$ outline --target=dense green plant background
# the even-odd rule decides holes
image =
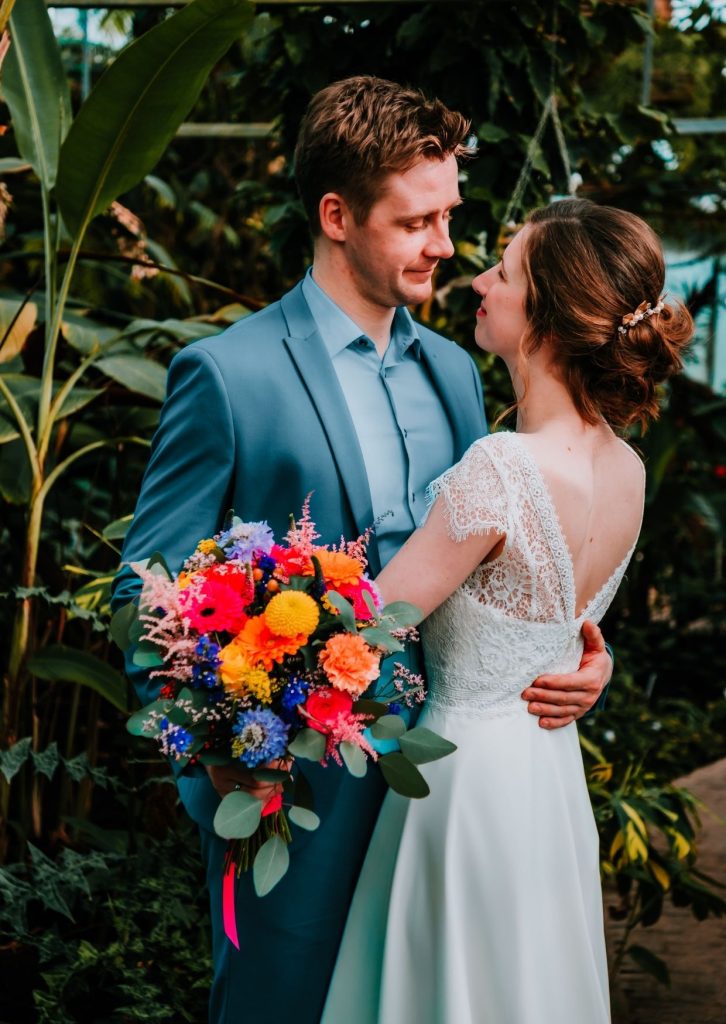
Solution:
[[[0,958],[0,1022],[203,1020],[209,965],[205,901],[193,832],[178,811],[164,764],[124,732],[124,713],[132,704],[108,630],[108,592],[126,522],[133,508],[163,394],[165,366],[178,348],[273,300],[299,277],[310,258],[310,244],[290,173],[296,126],[312,92],[338,77],[370,72],[417,85],[470,115],[480,154],[464,168],[464,207],[452,225],[457,254],[438,274],[436,299],[416,313],[470,349],[474,306],[467,282],[495,253],[500,225],[545,100],[554,83],[573,169],[582,175],[581,194],[631,209],[699,249],[723,252],[726,192],[717,136],[679,137],[669,132],[667,116],[706,116],[722,109],[726,84],[718,62],[726,31],[704,2],[698,31],[658,25],[652,108],[638,106],[645,18],[634,3],[557,2],[422,4],[327,4],[259,11],[211,75],[189,120],[275,122],[269,140],[173,140],[153,167],[143,165],[138,143],[159,119],[147,94],[130,145],[116,156],[117,188],[97,211],[89,205],[88,229],[79,242],[78,198],[103,145],[83,128],[75,47],[60,50],[69,79],[75,139],[55,123],[61,158],[58,185],[27,155],[28,111],[12,95],[13,70],[2,69],[11,130],[0,141],[0,176],[12,198],[0,247],[0,381],[0,626],[4,716],[0,724]],[[603,872],[612,878],[626,930],[639,918],[651,923],[668,897],[700,916],[724,909],[694,861],[692,803],[670,781],[722,754],[726,740],[723,547],[726,411],[724,398],[683,375],[669,389],[662,418],[637,444],[648,461],[649,490],[642,538],[628,578],[603,628],[618,654],[609,707],[581,729],[602,840]],[[51,377],[72,383],[47,437],[45,476],[90,445],[55,481],[42,505],[33,571],[27,573],[34,491],[32,468],[8,391],[37,439],[53,316],[64,269],[76,259]],[[526,209],[566,190],[565,174],[550,125],[522,199]],[[486,384],[491,419],[510,399],[504,369],[476,351]],[[52,69],[49,39],[36,32],[26,44],[31,68]],[[150,9],[126,17],[127,27],[139,38],[167,15]],[[128,91],[112,90],[118,114],[140,81],[118,65]],[[27,637],[20,660],[12,658],[20,608],[27,611]],[[687,297],[694,312],[713,301],[712,283]],[[664,968],[636,949],[630,955],[661,976]],[[138,259],[147,259],[166,270],[140,274]],[[72,229],[58,230],[58,207]],[[105,209],[117,195],[124,208]]]

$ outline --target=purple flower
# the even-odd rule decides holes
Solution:
[[[255,552],[269,553],[274,543],[274,536],[267,522],[243,522],[235,517],[232,526],[217,537],[218,544],[224,551],[228,559],[234,559],[245,562],[251,561]]]

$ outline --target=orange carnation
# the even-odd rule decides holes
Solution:
[[[355,585],[363,573],[364,567],[358,560],[343,552],[321,549],[314,549],[312,553],[319,561],[325,582],[333,589],[342,585]],[[310,572],[305,574],[312,574],[312,565]]]
[[[375,654],[363,638],[359,635],[346,632],[333,635],[326,643],[318,658],[332,686],[358,697],[363,692],[380,674],[380,657]]]
[[[269,672],[273,667],[274,663],[280,663],[286,655],[295,654],[308,639],[304,634],[290,637],[280,636],[272,632],[267,625],[263,614],[249,619],[234,640],[234,645],[249,664],[253,666],[261,665]]]

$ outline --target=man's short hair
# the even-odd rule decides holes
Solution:
[[[301,125],[295,151],[295,177],[314,238],[320,234],[319,204],[324,193],[335,192],[344,197],[358,223],[364,223],[379,194],[382,180],[391,173],[406,171],[423,158],[443,160],[450,155],[458,156],[470,152],[466,144],[471,124],[462,114],[450,110],[439,100],[430,100],[419,90],[371,76],[357,76],[333,83],[313,95]]]

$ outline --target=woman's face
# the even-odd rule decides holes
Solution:
[[[500,356],[512,366],[516,362],[520,347],[520,341],[527,327],[527,321],[525,313],[526,283],[522,260],[523,240],[530,228],[525,225],[507,247],[499,263],[474,279],[471,285],[482,301],[476,314],[475,341],[477,345],[484,350]]]

